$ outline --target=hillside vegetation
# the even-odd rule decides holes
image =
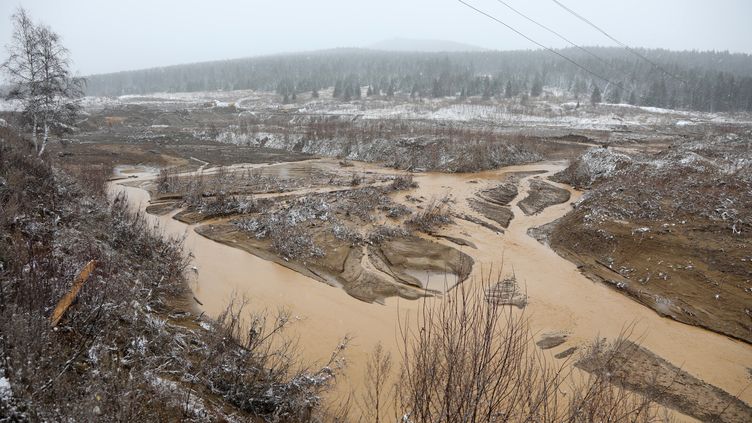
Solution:
[[[597,78],[574,65],[545,51],[495,51],[435,53],[391,52],[360,49],[343,49],[189,64],[92,76],[88,77],[87,94],[112,96],[161,92],[187,92],[213,90],[276,90],[282,100],[293,100],[299,93],[314,93],[329,87],[335,87],[335,97],[350,100],[364,95],[389,96],[400,93],[418,97],[482,97],[541,96],[544,85],[588,101],[596,89],[604,102],[705,111],[752,111],[752,56],[725,52],[676,52],[664,50],[641,50],[642,54],[662,68],[657,68],[624,50],[615,48],[588,48],[597,58],[575,49],[565,49],[560,52],[610,82]]]

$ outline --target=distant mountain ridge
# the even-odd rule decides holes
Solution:
[[[444,40],[430,39],[391,38],[373,44],[365,47],[365,48],[373,50],[409,52],[472,52],[487,51],[488,49],[473,45]]]

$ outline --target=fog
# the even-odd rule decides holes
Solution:
[[[26,7],[34,18],[48,24],[61,34],[75,61],[73,68],[83,75],[157,66],[267,54],[339,47],[365,47],[389,38],[437,39],[465,43],[488,49],[532,49],[536,46],[503,26],[453,0],[425,0],[368,2],[360,0],[324,0],[316,2],[283,0],[271,1],[188,0],[108,2],[89,0],[62,1],[56,0],[10,0],[0,4],[0,45],[7,45],[11,35],[10,16],[18,6]],[[610,1],[596,0],[562,0],[564,4],[585,16],[630,46],[652,48],[713,50],[752,53],[752,27],[748,24],[752,11],[752,2],[745,0],[661,0]],[[548,0],[531,1],[507,0],[509,4],[582,45],[612,46],[613,42]],[[518,16],[495,0],[467,0],[473,5],[495,16],[547,46],[566,47],[566,43]]]

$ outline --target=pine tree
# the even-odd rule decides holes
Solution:
[[[637,105],[637,97],[635,91],[631,91],[628,101],[628,104],[633,105]]]
[[[620,85],[611,84],[606,97],[608,102],[614,104],[619,104],[622,99],[622,91]]]
[[[434,78],[432,86],[432,97],[434,98],[438,98],[442,97],[439,80]]]
[[[513,89],[511,80],[507,82],[505,89],[505,96],[506,98],[510,98],[513,97],[514,93],[513,94]]]
[[[540,76],[541,75],[536,74],[536,75],[531,88],[530,95],[532,97],[538,97],[542,94],[543,82]]]
[[[601,90],[600,89],[597,85],[594,85],[594,88],[591,95],[591,104],[594,106],[602,102]]]
[[[420,93],[419,93],[417,84],[414,84],[412,89],[411,92],[410,97],[414,99],[415,98],[420,96]]]
[[[314,99],[318,99],[319,97],[319,93],[317,89],[315,88],[314,88],[311,93],[311,97]]]
[[[491,83],[490,78],[486,77],[484,79],[484,83],[482,99],[484,100],[488,100],[491,98],[492,94]]]

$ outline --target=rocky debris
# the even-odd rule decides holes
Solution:
[[[568,334],[561,332],[550,332],[542,334],[541,338],[535,344],[540,348],[544,350],[551,349],[556,347],[566,342],[568,338]]]
[[[630,341],[618,340],[613,343],[602,341],[597,343],[588,350],[576,364],[580,369],[605,377],[611,382],[621,387],[641,393],[650,397],[659,404],[675,409],[700,421],[712,421],[734,423],[749,422],[752,418],[752,407],[722,390],[699,379],[675,366],[652,352]]]
[[[527,295],[521,292],[515,277],[506,278],[498,282],[494,285],[486,289],[485,294],[486,301],[495,306],[506,305],[516,306],[518,308],[523,309],[527,304]]]
[[[571,195],[569,191],[538,179],[534,179],[530,181],[530,186],[527,197],[517,204],[526,215],[534,215],[553,205],[564,203],[569,201]]]

